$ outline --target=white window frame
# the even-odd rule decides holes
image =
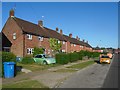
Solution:
[[[74,47],[76,47],[76,44],[74,44]]]
[[[33,54],[34,50],[33,48],[27,48],[27,54]]]
[[[59,39],[58,42],[59,43],[60,43]]]
[[[63,41],[63,44],[65,44],[65,41]]]
[[[43,37],[39,36],[38,37],[39,41],[43,41]]]
[[[13,38],[15,41],[16,37],[16,33],[13,33]]]
[[[65,50],[62,50],[62,52],[65,52]]]
[[[32,35],[31,34],[27,34],[27,39],[32,40]]]
[[[80,46],[80,48],[83,48],[83,46]]]

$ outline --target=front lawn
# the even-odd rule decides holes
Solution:
[[[2,86],[3,90],[5,88],[48,88],[48,87],[39,82],[35,80],[25,80],[23,81],[17,82],[13,84],[4,85]]]
[[[67,67],[68,68],[81,69],[86,67],[95,63],[93,60],[89,60],[91,61],[84,62],[77,64]]]
[[[55,67],[60,65],[59,64],[55,64],[47,65],[35,64],[37,63],[31,64],[27,64],[17,63],[17,66],[20,67],[33,71],[39,71],[47,69],[51,67]]]

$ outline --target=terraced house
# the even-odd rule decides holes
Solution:
[[[89,42],[81,41],[77,35],[75,39],[74,37],[73,39],[72,34],[69,34],[69,36],[63,34],[63,31],[57,28],[54,30],[51,29],[46,27],[43,25],[43,21],[38,21],[38,24],[35,24],[25,20],[18,18],[14,16],[14,10],[10,10],[9,15],[9,17],[2,30],[3,41],[2,50],[4,51],[8,51],[12,52],[16,55],[22,57],[29,54],[32,54],[33,52],[34,47],[37,47],[44,48],[46,54],[50,55],[53,50],[51,50],[49,40],[49,38],[55,38],[62,42],[62,46],[61,51],[67,53],[76,51],[77,52],[81,50],[87,50],[92,51],[92,47],[87,43]]]

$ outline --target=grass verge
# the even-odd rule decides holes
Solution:
[[[33,80],[25,80],[23,81],[14,83],[14,84],[3,85],[2,87],[3,89],[6,88],[49,88],[47,86],[43,85],[44,84],[37,82],[39,81]]]
[[[25,64],[17,63],[17,66],[21,66],[23,68],[33,71],[38,71],[47,69],[51,67],[55,67],[60,65],[59,64],[55,64],[47,65],[35,64]]]
[[[86,67],[95,63],[92,59],[91,61],[84,62],[70,66],[66,67],[68,68],[81,69]]]

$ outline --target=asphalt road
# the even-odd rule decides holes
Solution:
[[[112,61],[111,64],[101,64],[97,63],[93,65],[89,66],[86,68],[79,71],[71,76],[66,80],[59,85],[58,88],[117,88],[118,86],[118,66],[117,68],[118,64],[118,57],[116,54],[113,59],[110,61]]]
[[[107,75],[103,85],[102,88],[118,88],[118,69],[119,67],[120,68],[119,66],[118,68],[118,62],[119,59],[117,54],[116,54],[110,68]],[[120,65],[120,64],[119,63],[119,65]]]

